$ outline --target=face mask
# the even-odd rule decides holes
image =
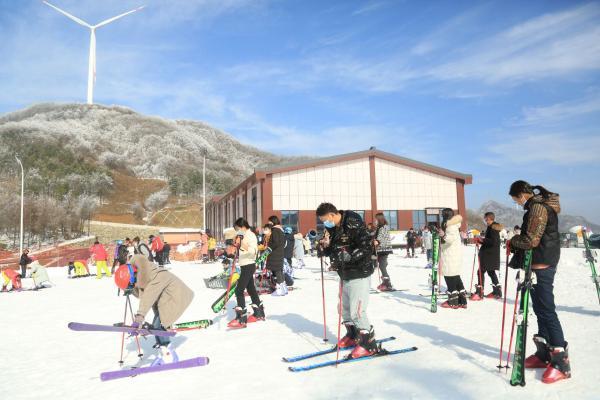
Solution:
[[[327,220],[323,222],[324,226],[329,229],[331,229],[335,227],[335,223],[333,221]]]
[[[239,236],[244,236],[244,232],[243,230],[239,230],[235,233]]]

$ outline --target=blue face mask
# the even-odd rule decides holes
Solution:
[[[324,226],[329,229],[331,229],[335,227],[335,223],[333,221],[327,220],[323,222]]]

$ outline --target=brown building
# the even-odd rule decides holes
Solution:
[[[429,221],[438,221],[440,209],[450,207],[464,216],[466,212],[464,186],[472,183],[472,176],[373,149],[365,151],[295,163],[275,166],[255,172],[226,195],[214,197],[207,205],[207,226],[217,237],[221,237],[224,228],[231,226],[237,217],[245,217],[252,226],[262,226],[270,215],[278,215],[284,224],[305,233],[317,227],[316,208],[321,202],[330,202],[340,209],[354,210],[363,216],[365,222],[372,222],[377,212],[384,212],[392,230],[405,230],[411,227],[420,228]]]

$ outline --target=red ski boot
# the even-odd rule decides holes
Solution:
[[[339,344],[338,344],[340,348],[351,347],[355,347],[357,344],[357,339],[359,334],[357,329],[355,325],[346,323],[345,326],[347,331],[346,335],[342,338],[340,340]]]
[[[372,327],[369,331],[364,330],[359,332],[359,337],[360,337],[358,345],[354,349],[349,356],[349,358],[358,358],[370,356],[378,352],[379,349],[374,336],[374,331]]]
[[[475,288],[475,292],[470,296],[470,300],[473,301],[479,301],[483,300],[483,289],[480,285],[476,285]]]
[[[501,285],[497,284],[499,285],[492,285],[494,290],[484,297],[491,299],[502,299],[502,294]]]
[[[568,351],[568,343],[564,348],[558,347],[550,348],[550,356],[551,358],[550,363],[544,373],[541,382],[549,384],[554,383],[560,380],[571,378],[571,372]]]
[[[546,341],[543,337],[538,335],[534,335],[533,340],[535,344],[537,349],[536,353],[526,358],[524,363],[525,367],[530,369],[543,368],[547,368],[550,361],[550,354],[548,346]]]
[[[393,288],[389,277],[383,277],[382,279],[382,283],[376,289],[382,292],[391,291],[393,290]]]
[[[247,324],[247,314],[246,309],[242,309],[241,307],[236,307],[235,310],[236,314],[236,318],[229,322],[227,326],[231,329],[237,329],[246,328]]]

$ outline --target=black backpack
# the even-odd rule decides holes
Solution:
[[[117,259],[119,263],[119,265],[123,265],[127,263],[128,254],[129,254],[126,246],[122,244],[123,245],[119,245],[117,252]]]

